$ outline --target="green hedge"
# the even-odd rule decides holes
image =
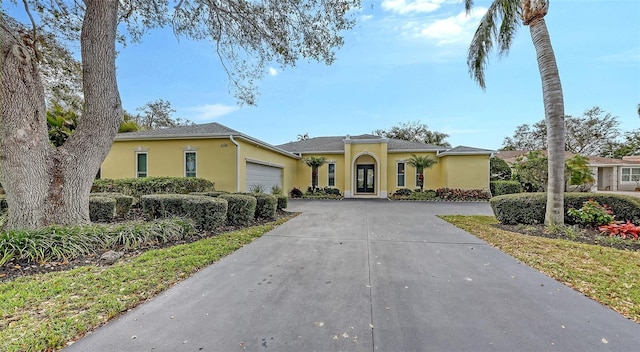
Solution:
[[[186,215],[194,220],[197,226],[208,231],[213,230],[225,224],[227,217],[228,206],[226,200],[218,198],[199,196],[191,196],[183,200],[183,209]]]
[[[217,197],[228,201],[227,224],[234,226],[248,226],[255,216],[257,202],[256,197],[242,194],[223,194]]]
[[[288,198],[286,195],[282,194],[278,194],[276,195],[275,195],[277,199],[277,209],[286,209],[288,205]]]
[[[141,203],[143,212],[148,219],[152,219],[176,217],[185,217],[193,219],[198,227],[207,230],[212,230],[224,224],[227,218],[227,201],[223,199],[194,195],[172,194],[158,194],[156,195],[146,195],[141,197]]]
[[[144,178],[108,179],[101,179],[95,180],[92,188],[92,192],[116,192],[132,196],[138,199],[144,195],[164,193],[165,194],[186,194],[194,192],[208,192],[214,190],[214,183],[208,180],[200,178],[184,177],[148,177]]]
[[[512,194],[495,197],[490,200],[490,203],[497,219],[503,224],[535,224],[544,222],[546,202],[546,193],[524,193],[522,194]],[[573,219],[566,214],[569,208],[581,208],[583,203],[588,200],[592,199],[601,204],[607,204],[613,212],[616,221],[630,221],[636,224],[640,223],[640,199],[628,196],[602,193],[565,193],[565,223],[570,224],[574,223]]]
[[[183,201],[189,196],[177,194],[155,194],[153,195],[143,195],[140,200],[143,212],[146,218],[150,220],[153,219],[166,218],[178,216],[184,216]]]
[[[257,204],[256,202],[255,218],[270,219],[276,219],[276,211],[278,203],[277,197],[273,195],[262,193],[255,193],[252,195],[256,198]]]
[[[223,194],[229,194],[229,192],[223,191],[210,191],[208,192],[192,192],[189,194],[194,195],[198,195],[212,197],[218,197]]]
[[[522,187],[520,183],[516,181],[503,181],[500,180],[496,181],[490,181],[490,190],[493,197],[508,194],[514,194],[522,192]]]
[[[116,212],[116,199],[112,197],[105,197],[95,196],[89,198],[89,210],[90,220],[93,222],[110,222],[114,219]]]
[[[90,197],[105,197],[114,198],[116,202],[116,217],[122,217],[126,216],[129,212],[135,198],[134,197],[125,195],[120,193],[112,192],[103,192],[99,193],[90,193]]]

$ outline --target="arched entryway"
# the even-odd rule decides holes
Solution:
[[[371,196],[378,196],[380,182],[379,177],[379,162],[376,157],[376,156],[367,152],[363,152],[354,157],[352,167],[352,189],[355,191],[354,196],[360,196],[364,197]]]

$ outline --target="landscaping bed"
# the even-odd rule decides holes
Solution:
[[[123,246],[112,248],[62,261],[33,262],[33,261],[12,259],[0,267],[0,282],[9,281],[22,276],[69,270],[84,266],[101,266],[108,265],[100,258],[104,253],[110,250],[122,253],[120,260],[125,260],[138,256],[143,253],[150,250],[170,247],[181,244],[192,243],[201,239],[215,236],[224,233],[235,231],[245,227],[246,226],[234,226],[226,225],[217,228],[212,231],[200,231],[180,239],[171,239],[166,242],[156,242],[142,243],[139,247],[130,249]],[[144,223],[144,217],[140,209],[132,209],[126,218],[120,218],[115,220],[114,224],[137,223]],[[276,213],[276,220],[280,220],[297,215],[297,213],[289,212],[278,209]],[[272,219],[253,219],[248,226],[254,226],[263,225],[275,221]]]
[[[577,242],[604,246],[623,250],[640,251],[640,241],[636,240],[625,240],[618,237],[611,237],[604,235],[595,228],[581,228],[577,226],[569,226],[553,231],[541,224],[531,225],[517,224],[519,225],[505,225],[497,223],[492,226],[502,230],[532,236],[543,237],[553,239],[562,239]]]

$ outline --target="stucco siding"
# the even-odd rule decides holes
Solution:
[[[283,178],[282,182],[283,192],[286,193],[292,189],[295,176],[297,159],[246,141],[236,139],[240,146],[240,165],[239,169],[240,179],[240,191],[244,192],[248,191],[246,183],[246,168],[247,162],[256,162],[272,166],[281,167],[283,170]]]
[[[442,173],[444,180],[444,187],[452,188],[473,189],[489,189],[489,155],[454,155],[452,156],[445,156],[439,159],[442,164]]]
[[[430,155],[437,158],[436,159],[439,162],[429,168],[424,169],[424,185],[423,189],[436,189],[442,187],[442,170],[443,166],[440,159],[436,157],[435,153],[388,153],[387,171],[388,179],[387,188],[390,194],[401,188],[405,188],[413,190],[416,189],[416,170],[407,164],[407,161],[413,154],[418,155]],[[405,163],[405,186],[401,187],[397,186],[397,165],[400,161]]]

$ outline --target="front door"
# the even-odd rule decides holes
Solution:
[[[374,165],[368,164],[363,165],[357,165],[356,180],[356,189],[357,193],[374,193],[375,176],[374,169]]]

